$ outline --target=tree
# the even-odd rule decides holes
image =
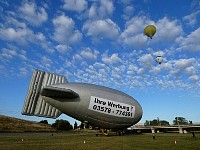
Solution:
[[[189,121],[189,124],[192,125],[193,124],[192,121]]]
[[[188,123],[188,121],[183,117],[175,117],[174,121],[173,119],[173,124],[176,125],[187,125]]]
[[[159,125],[168,126],[170,125],[168,121],[164,120],[160,120],[159,123]]]
[[[144,126],[150,126],[150,121],[146,120],[144,124]]]
[[[84,129],[84,124],[85,123],[81,122],[80,129]]]
[[[74,126],[74,130],[78,129],[77,128],[77,122],[75,120]]]
[[[146,126],[156,126],[161,125],[165,126],[169,125],[169,122],[165,120],[153,119],[155,120],[148,120],[150,121],[146,120],[147,121],[143,124]]]
[[[38,123],[48,124],[48,121],[47,120],[43,120]]]
[[[56,120],[55,123],[52,124],[52,127],[54,127],[58,130],[69,130],[73,129],[72,125],[70,125],[70,123],[68,121],[64,120],[60,119],[62,120]]]
[[[153,126],[157,126],[158,125],[158,121],[159,120],[155,119],[151,121],[150,120],[150,125]]]
[[[68,130],[72,130],[73,128],[73,127],[70,123]]]

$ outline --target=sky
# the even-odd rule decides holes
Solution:
[[[143,0],[139,1],[135,0],[62,0],[58,1],[36,0],[0,0],[0,114],[35,121],[45,120],[46,118],[23,116],[21,112],[31,78],[33,70],[37,69],[49,72],[57,73],[65,76],[69,82],[74,82],[89,83],[101,85],[119,90],[135,98],[141,105],[143,109],[143,117],[139,123],[143,123],[147,120],[152,120],[154,119],[167,120],[171,125],[175,117],[183,117],[194,122],[200,122],[200,11],[200,0]],[[151,39],[144,35],[143,30],[148,25],[154,25],[157,31],[153,38]],[[68,116],[62,115],[57,119],[67,119],[72,125],[76,120]],[[156,56],[162,56],[163,60],[162,64],[158,64],[155,60]],[[50,122],[54,122],[56,120],[50,119],[46,119]]]

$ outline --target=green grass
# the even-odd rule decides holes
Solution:
[[[50,150],[54,149],[61,150],[63,149],[68,150],[124,150],[180,150],[191,150],[189,149],[195,150],[200,149],[200,138],[198,134],[196,139],[193,139],[191,134],[175,134],[171,133],[169,134],[156,134],[156,138],[154,141],[152,138],[152,134],[133,135],[123,136],[111,136],[107,137],[103,136],[88,135],[60,136],[59,135],[55,136],[27,136],[29,137],[23,136],[0,136],[0,149],[5,150],[33,150],[46,150],[46,149]],[[23,142],[21,141],[23,137]],[[173,142],[176,141],[176,145],[175,142]]]
[[[51,125],[44,124],[32,121],[29,121],[21,119],[11,117],[0,115],[0,133],[3,132],[49,132],[56,131],[56,129],[51,127]]]

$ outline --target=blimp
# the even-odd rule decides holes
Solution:
[[[123,129],[131,126],[139,122],[142,117],[143,112],[140,103],[132,97],[118,90],[103,86],[85,83],[69,83],[65,76],[54,73],[45,72],[40,70],[34,70],[28,89],[27,93],[22,110],[22,115],[36,116],[50,118],[58,118],[61,114],[65,114],[69,116],[82,122],[86,122],[90,125],[104,129]]]

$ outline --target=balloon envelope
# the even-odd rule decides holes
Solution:
[[[156,32],[156,27],[153,25],[149,25],[147,26],[146,26],[144,30],[144,34],[152,39],[152,38]]]
[[[156,63],[157,61],[160,65],[163,61],[163,57],[161,56],[157,56],[155,60],[156,60]]]

